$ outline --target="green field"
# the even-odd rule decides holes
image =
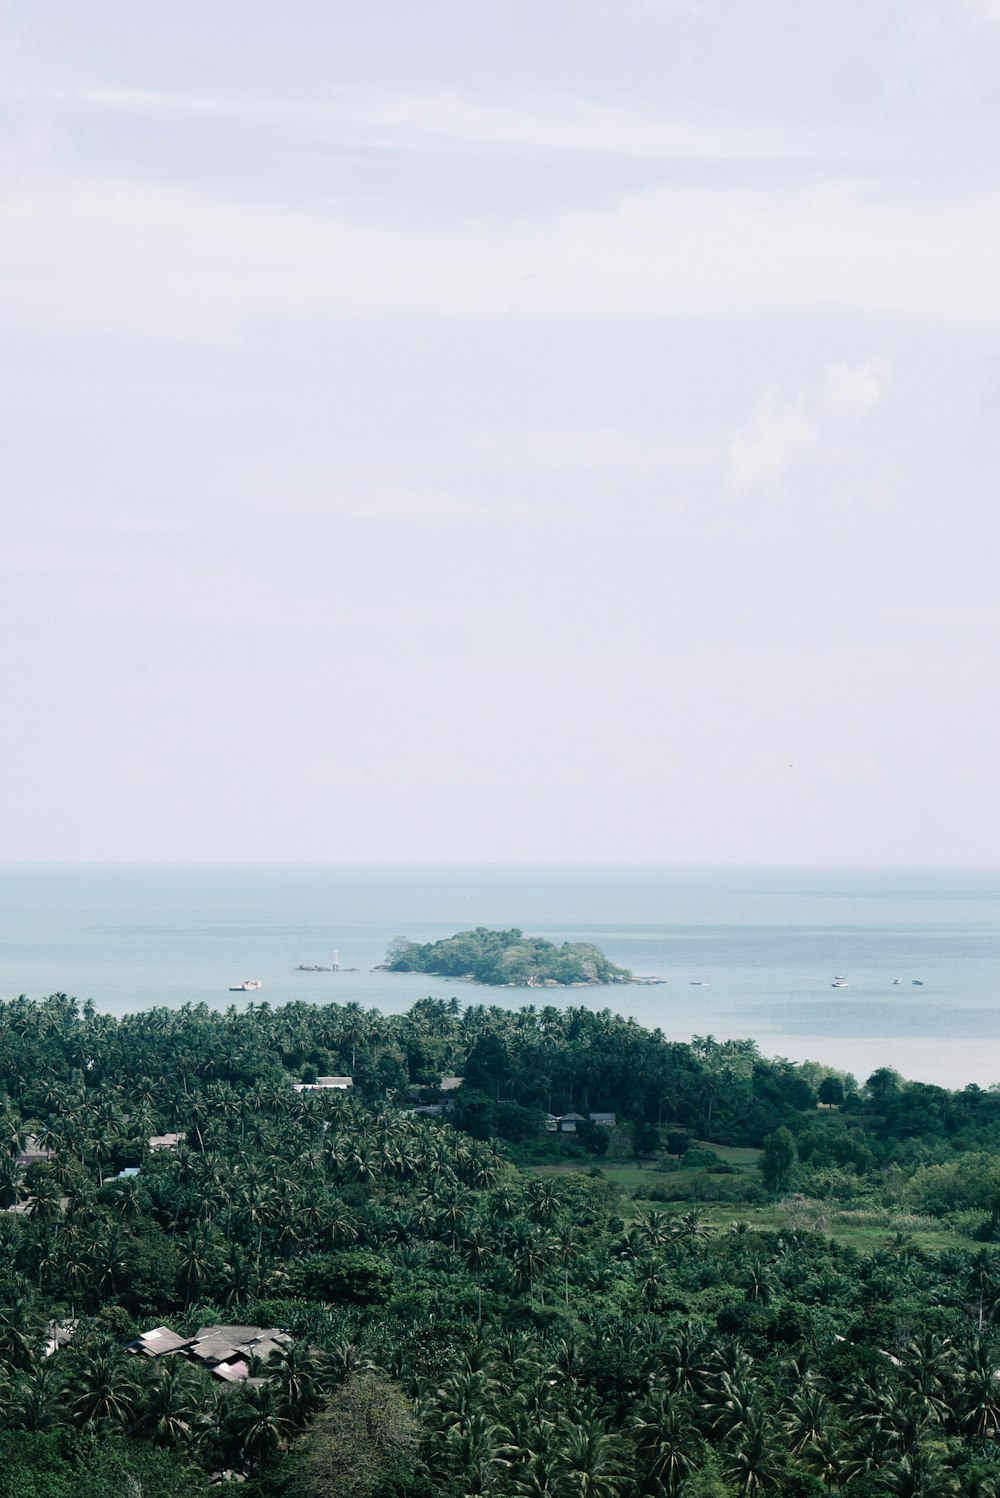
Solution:
[[[906,1244],[926,1253],[938,1253],[951,1248],[968,1252],[974,1245],[943,1222],[933,1218],[892,1211],[857,1211],[843,1208],[841,1204],[793,1197],[765,1205],[703,1201],[661,1202],[643,1194],[653,1183],[690,1184],[701,1172],[697,1170],[658,1172],[654,1167],[612,1162],[600,1166],[603,1177],[621,1188],[629,1200],[623,1203],[623,1215],[635,1217],[652,1210],[674,1215],[696,1210],[703,1223],[714,1231],[727,1232],[734,1222],[746,1222],[754,1231],[785,1232],[793,1230],[819,1231],[865,1255],[900,1246],[897,1235],[902,1234]],[[731,1147],[706,1141],[694,1141],[695,1147],[710,1150],[742,1174],[755,1174],[761,1149]],[[595,1167],[587,1162],[575,1161],[564,1164],[533,1167],[540,1174],[585,1173]]]
[[[705,1225],[718,1231],[728,1231],[734,1221],[747,1222],[752,1229],[775,1232],[796,1230],[819,1231],[865,1255],[910,1246],[922,1252],[934,1254],[950,1249],[972,1250],[976,1246],[944,1224],[934,1219],[887,1211],[878,1213],[842,1212],[837,1203],[794,1202],[790,1205],[779,1203],[765,1206],[723,1205],[715,1203],[693,1204]],[[658,1203],[637,1201],[636,1209],[691,1210],[687,1203],[676,1209]],[[904,1241],[901,1245],[897,1240],[901,1233]]]

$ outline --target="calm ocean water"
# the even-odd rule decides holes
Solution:
[[[65,991],[116,1014],[159,1004],[354,1000],[392,1012],[429,993],[475,1003],[570,1002],[621,1010],[675,1038],[753,1036],[766,1054],[823,1060],[865,1077],[876,1065],[894,1065],[906,1075],[951,1086],[1000,1082],[1000,869],[888,869],[804,868],[0,865],[0,998]],[[518,927],[554,940],[594,940],[619,964],[666,979],[665,985],[533,994],[374,971],[394,934],[428,941],[479,924]],[[295,972],[298,963],[329,964],[336,948],[342,965],[339,974]],[[227,990],[247,977],[261,980],[260,993],[243,996]],[[850,987],[832,989],[833,975],[844,975]]]

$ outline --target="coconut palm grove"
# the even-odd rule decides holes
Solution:
[[[421,1002],[388,1016],[350,1004],[160,1009],[113,1018],[59,994],[0,1004],[0,1495],[4,1498],[171,1498],[231,1485],[260,1498],[708,1498],[764,1494],[875,1497],[1000,1493],[1000,1091],[923,1086],[884,1068],[862,1082],[822,1065],[764,1058],[751,1041],[675,1040],[604,1009]]]

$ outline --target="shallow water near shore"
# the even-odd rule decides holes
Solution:
[[[578,1004],[621,1011],[682,1041],[694,1034],[755,1037],[764,1054],[821,1060],[865,1076],[877,1065],[892,1065],[908,1076],[949,1086],[1000,1083],[1000,868],[517,867],[69,865],[0,865],[0,999],[67,991],[115,1015],[160,1005],[349,1001],[395,1013],[426,994],[488,1004]],[[663,985],[528,991],[485,988],[457,981],[373,971],[395,934],[426,942],[475,925],[519,928],[554,940],[591,940],[632,972],[664,978]],[[341,972],[297,972],[298,963],[329,965],[338,951]],[[262,983],[257,993],[229,993],[229,987],[251,977]],[[850,986],[832,989],[833,976],[842,974]]]

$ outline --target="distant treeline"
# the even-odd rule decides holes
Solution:
[[[557,983],[561,985],[604,984],[630,981],[631,973],[613,963],[592,943],[563,943],[560,947],[541,937],[525,937],[518,928],[502,931],[479,927],[430,944],[419,944],[402,937],[394,939],[387,952],[384,967],[390,971],[422,973],[448,977],[462,977],[493,986]]]

